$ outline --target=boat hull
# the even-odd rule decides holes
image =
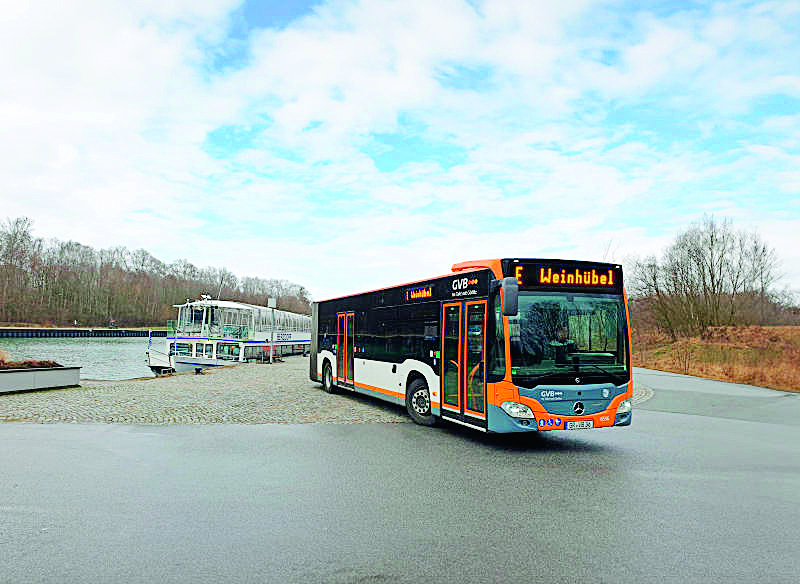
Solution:
[[[198,368],[203,369],[224,366],[236,365],[240,363],[240,361],[231,360],[211,359],[192,357],[193,358],[183,357],[177,357],[173,356],[172,358],[174,371],[179,373],[184,372],[197,370]]]

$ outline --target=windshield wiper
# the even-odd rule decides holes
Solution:
[[[538,385],[540,381],[551,378],[556,377],[560,377],[568,374],[568,371],[552,371],[536,376],[530,377],[530,382],[525,384],[531,388],[532,388]],[[523,375],[517,377],[529,377]]]
[[[591,363],[580,363],[581,366],[585,366],[584,365],[593,367],[597,369],[608,376],[611,380],[615,382],[615,385],[621,385],[625,383],[625,379],[618,375],[607,370],[595,364]]]

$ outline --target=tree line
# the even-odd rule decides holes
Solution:
[[[77,323],[87,326],[108,325],[112,320],[121,326],[163,326],[166,320],[176,317],[172,305],[199,298],[200,294],[259,305],[267,305],[268,298],[275,297],[279,309],[310,315],[310,296],[305,287],[281,279],[239,278],[225,268],[198,268],[184,259],[167,264],[159,260],[143,249],[130,251],[123,247],[98,250],[73,241],[47,240],[34,237],[32,231],[33,223],[27,216],[0,222],[0,323],[49,323],[61,325]]]
[[[633,274],[628,278],[631,295],[632,324],[647,328],[655,327],[668,334],[674,341],[677,337],[700,335],[708,326],[800,324],[800,310],[795,306],[792,295],[779,287],[782,278],[778,253],[754,231],[737,230],[729,220],[720,220],[707,216],[699,222],[682,231],[660,257],[651,256],[633,261]]]

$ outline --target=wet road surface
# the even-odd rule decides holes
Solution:
[[[534,435],[488,436],[457,427],[424,428],[410,424],[351,424],[164,426],[0,424],[0,582],[447,582],[646,582],[796,582],[800,567],[800,396],[639,370],[637,380],[654,389],[654,397],[636,408],[631,428]]]

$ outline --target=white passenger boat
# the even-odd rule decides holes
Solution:
[[[310,345],[311,316],[238,302],[215,300],[205,297],[200,300],[173,306],[178,310],[177,320],[167,322],[167,335],[162,351],[153,347],[153,338],[148,339],[147,362],[152,371],[157,374],[182,371],[254,361],[269,361],[271,352],[273,358],[289,354],[307,353]]]

